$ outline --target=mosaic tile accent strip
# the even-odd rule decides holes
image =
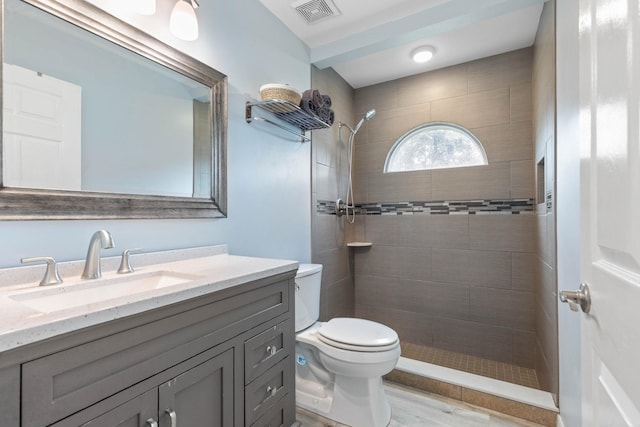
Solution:
[[[357,215],[412,215],[416,214],[439,215],[466,215],[509,214],[533,214],[535,210],[535,203],[533,199],[502,199],[500,200],[478,200],[456,201],[424,201],[389,203],[379,203],[357,204],[355,210]],[[317,214],[335,215],[336,211],[335,201],[317,201]]]

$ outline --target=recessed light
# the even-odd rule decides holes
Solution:
[[[412,50],[410,55],[413,60],[417,63],[423,63],[427,62],[432,59],[435,53],[435,48],[431,46],[421,46]]]

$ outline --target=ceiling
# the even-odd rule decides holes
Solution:
[[[310,48],[311,63],[321,69],[332,67],[354,88],[358,88],[510,51],[532,45],[545,0],[259,0]],[[337,8],[333,16],[324,17],[310,24],[294,7],[303,4],[313,13],[320,2],[333,3]],[[424,64],[415,64],[408,55],[414,48],[423,45],[435,46],[436,54],[432,60]]]

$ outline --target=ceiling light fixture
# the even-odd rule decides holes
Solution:
[[[412,50],[410,55],[414,62],[419,63],[423,63],[427,62],[432,59],[435,53],[435,48],[431,46],[421,46]]]
[[[178,0],[173,9],[170,16],[170,30],[172,34],[181,39],[188,41],[192,41],[198,39],[198,22],[195,10],[199,5],[196,0]]]
[[[154,15],[156,12],[156,0],[138,0],[134,3],[135,11],[138,13],[144,15]]]

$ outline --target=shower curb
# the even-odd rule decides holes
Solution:
[[[558,410],[550,393],[513,384],[419,361],[401,357],[395,369],[385,376],[386,380],[450,398],[550,427],[556,427]]]

